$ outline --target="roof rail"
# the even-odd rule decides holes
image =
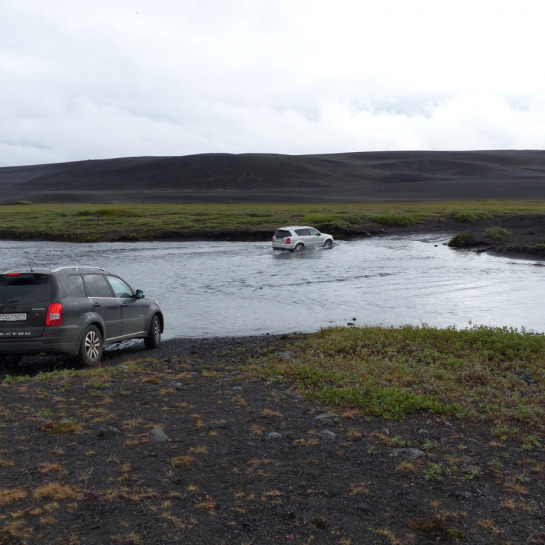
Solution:
[[[102,267],[90,266],[61,266],[63,267],[58,267],[54,269],[52,269],[52,272],[58,272],[62,270],[79,270],[83,269],[90,270],[97,270],[101,271],[106,272],[106,269]]]

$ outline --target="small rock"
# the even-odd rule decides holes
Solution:
[[[170,439],[169,438],[163,430],[159,428],[158,428],[151,430],[149,434],[149,439],[150,443],[161,443],[166,442]]]
[[[100,438],[106,438],[121,435],[121,430],[112,426],[104,426],[99,429],[97,436]]]
[[[188,388],[183,383],[176,381],[171,381],[169,384],[169,386],[177,390],[182,390]]]
[[[315,420],[320,421],[332,420],[336,420],[340,417],[337,414],[333,413],[323,413],[325,414],[317,415],[315,418]]]
[[[329,430],[321,430],[317,435],[323,440],[327,440],[332,441],[336,439],[336,434],[332,432]]]
[[[425,458],[427,456],[425,452],[419,449],[415,448],[394,448],[392,451],[393,456],[399,456],[413,460],[421,458]]]
[[[452,492],[453,496],[460,500],[467,500],[472,498],[473,494],[467,491],[463,491],[459,490],[457,491]]]
[[[278,353],[279,358],[283,359],[284,361],[288,361],[292,359],[293,357],[293,353],[290,351],[284,351]]]
[[[267,439],[270,440],[279,440],[283,438],[282,434],[277,432],[271,432],[267,435]]]

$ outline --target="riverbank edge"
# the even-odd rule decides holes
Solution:
[[[375,224],[354,228],[345,228],[329,224],[314,224],[320,230],[332,234],[336,240],[354,240],[373,237],[431,235],[444,235],[450,240],[457,234],[470,234],[470,241],[462,248],[453,248],[459,251],[485,252],[495,254],[545,259],[545,214],[511,214],[465,223],[455,219],[424,219],[409,225],[385,225]],[[269,230],[236,229],[228,230],[203,229],[188,231],[175,231],[159,233],[155,236],[138,236],[130,235],[94,240],[93,243],[104,242],[182,242],[205,241],[254,242],[268,242],[272,237],[273,231]],[[31,241],[73,242],[72,233],[68,239],[66,233],[48,234],[41,232],[17,232],[0,228],[0,240]],[[499,228],[503,230],[501,238],[492,238],[486,234],[489,228]]]

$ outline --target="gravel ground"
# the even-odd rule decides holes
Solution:
[[[545,543],[545,454],[542,449],[524,450],[519,444],[494,437],[485,424],[420,415],[400,421],[361,417],[357,412],[312,404],[286,384],[270,384],[249,372],[258,357],[289,358],[289,346],[299,335],[208,339],[178,339],[166,341],[161,349],[149,353],[136,344],[108,353],[99,372],[56,373],[48,378],[38,374],[24,381],[4,380],[0,387],[0,544],[205,544],[243,545],[273,543],[330,544],[420,544],[459,541],[472,544]],[[36,373],[47,362],[27,361],[15,374]],[[59,361],[48,368],[70,368],[70,361]]]

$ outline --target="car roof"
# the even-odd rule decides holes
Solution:
[[[296,225],[294,226],[287,226],[279,227],[278,229],[292,230],[296,229],[309,228],[314,228],[310,226]]]
[[[13,269],[6,271],[0,274],[12,274],[16,273],[23,274],[34,274],[51,275],[55,273],[70,272],[74,271],[87,272],[98,272],[109,273],[105,269],[101,267],[89,266],[64,266],[51,269],[38,269],[30,268]]]

